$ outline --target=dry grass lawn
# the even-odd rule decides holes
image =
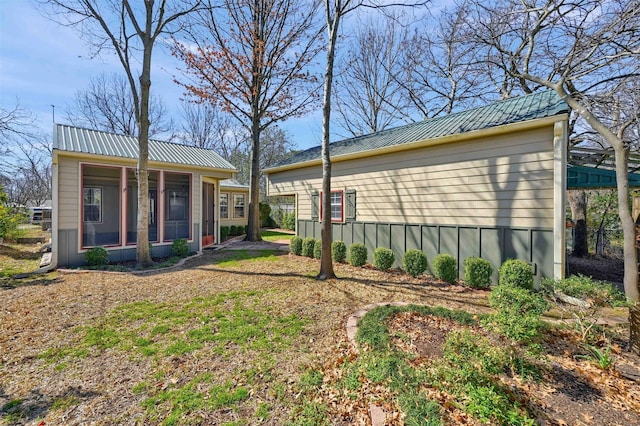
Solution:
[[[310,390],[322,383],[321,372],[350,358],[345,328],[346,318],[361,307],[376,302],[403,301],[479,313],[488,312],[487,291],[412,278],[404,274],[336,264],[336,272],[340,279],[323,282],[314,280],[319,265],[317,260],[294,256],[270,248],[266,243],[263,250],[228,250],[208,252],[178,268],[141,274],[93,272],[65,273],[0,288],[0,424],[68,425],[157,424],[270,425],[336,423],[336,416],[328,420],[318,407],[332,407],[334,395],[317,401]],[[337,412],[360,403],[340,397],[343,401],[335,405]],[[402,424],[402,417],[396,413],[393,424]],[[366,413],[368,405],[365,401],[357,411]],[[369,417],[357,417],[365,425]]]

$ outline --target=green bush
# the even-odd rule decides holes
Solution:
[[[435,277],[449,283],[455,283],[458,275],[456,259],[452,256],[448,254],[441,253],[436,256],[433,260],[432,265],[432,271]]]
[[[321,239],[316,239],[314,243],[313,257],[317,259],[320,259],[322,254],[322,243]]]
[[[347,253],[346,244],[342,241],[334,241],[332,244],[332,259],[336,262],[340,263],[344,263],[346,260],[346,251]]]
[[[1,184],[0,187],[0,240],[4,239],[12,242],[21,236],[19,225],[27,222],[28,218],[26,214],[20,212],[8,205],[8,198]]]
[[[228,237],[229,235],[229,231],[230,231],[228,226],[221,226],[220,229],[220,242],[221,242],[225,241]]]
[[[88,266],[103,266],[109,264],[108,254],[107,250],[102,247],[94,247],[85,252],[84,257],[85,261]]]
[[[174,256],[181,258],[187,257],[189,253],[189,248],[186,240],[184,239],[177,239],[172,242],[171,249],[171,254]]]
[[[365,245],[361,243],[353,243],[349,248],[349,263],[353,266],[361,266],[365,265],[367,260],[368,254],[367,249]]]
[[[530,290],[512,285],[500,285],[492,289],[489,299],[490,306],[498,311],[493,318],[494,322],[497,326],[499,331],[506,336],[514,340],[521,342],[528,342],[534,340],[538,335],[543,324],[540,320],[540,317],[549,307],[548,303],[539,295]]]
[[[229,228],[229,235],[231,236],[235,236],[239,235],[238,228],[239,227],[235,225],[231,225]]]
[[[246,225],[242,227],[242,232],[240,233],[247,234],[248,234],[248,225]]]
[[[274,222],[272,218],[271,219],[271,214],[272,210],[270,205],[265,203],[259,203],[259,207],[260,227],[274,227]]]
[[[427,258],[425,254],[420,250],[416,249],[410,249],[405,252],[403,259],[403,267],[405,271],[412,276],[416,277],[424,273],[427,269]]]
[[[585,300],[590,300],[591,304],[596,304],[602,306],[615,306],[626,305],[626,295],[608,282],[593,280],[592,278],[579,274],[559,280],[545,279],[541,282],[542,289],[545,293],[549,293],[559,292],[572,297]]]
[[[314,256],[314,250],[315,242],[316,240],[312,237],[307,237],[303,239],[302,246],[302,255],[308,257],[313,258]]]
[[[302,254],[302,248],[303,240],[301,237],[297,236],[293,236],[290,241],[290,252],[298,256]]]
[[[382,247],[379,247],[374,250],[373,257],[373,263],[376,268],[380,270],[385,271],[391,268],[395,260],[395,256],[394,252],[390,249]]]
[[[478,257],[471,257],[464,260],[464,280],[470,287],[477,288],[488,288],[491,284],[491,277],[493,270],[489,261]]]
[[[507,285],[519,287],[530,290],[533,289],[533,271],[531,265],[524,261],[517,259],[507,259],[501,266],[499,270],[499,285]]]
[[[295,230],[295,220],[296,222],[295,215],[295,211],[293,212],[288,214],[284,214],[283,216],[282,225],[283,228],[289,230]]]

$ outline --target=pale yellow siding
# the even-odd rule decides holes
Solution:
[[[58,168],[59,172],[58,181],[58,207],[59,211],[58,216],[58,225],[60,229],[77,229],[79,225],[79,194],[80,190],[79,175],[79,162],[77,159],[58,156]]]
[[[334,161],[332,171],[332,190],[356,189],[356,220],[373,222],[447,224],[478,226],[495,226],[553,228],[553,127],[539,129],[454,143],[345,161]],[[311,192],[321,190],[321,165],[268,174],[268,195],[298,195],[298,219],[311,219]]]
[[[222,186],[219,192],[228,194],[229,198],[228,212],[229,218],[220,218],[220,226],[246,226],[248,223],[248,215],[249,193],[248,189],[246,191],[235,189],[228,189]],[[234,217],[233,194],[241,194],[245,196],[245,210],[243,218]]]

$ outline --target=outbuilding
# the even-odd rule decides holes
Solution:
[[[111,262],[135,259],[137,232],[137,175],[138,141],[133,137],[57,124],[53,133],[53,162],[52,266],[77,266],[84,263],[84,253],[94,247],[106,247]],[[149,213],[148,230],[153,256],[161,257],[169,255],[172,242],[177,239],[185,239],[188,243],[191,251],[198,251],[219,241],[221,221],[247,225],[246,205],[248,188],[232,180],[236,172],[236,168],[212,150],[179,144],[149,140]]]
[[[461,277],[465,258],[478,255],[490,261],[495,272],[508,257],[522,259],[532,264],[536,277],[562,277],[565,269],[565,210],[568,106],[552,90],[501,101],[482,107],[332,143],[330,148],[332,168],[331,219],[333,223],[333,239],[350,243],[361,242],[367,246],[371,262],[373,250],[378,247],[391,248],[399,261],[407,249],[421,249],[430,262],[437,253],[448,253],[457,258]],[[320,205],[322,180],[321,147],[314,147],[297,154],[266,171],[268,195],[295,196],[297,235],[320,238],[320,221],[324,213]]]

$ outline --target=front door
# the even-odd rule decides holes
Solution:
[[[215,242],[215,188],[214,184],[208,183],[203,183],[202,194],[202,243],[203,247],[209,246]]]

